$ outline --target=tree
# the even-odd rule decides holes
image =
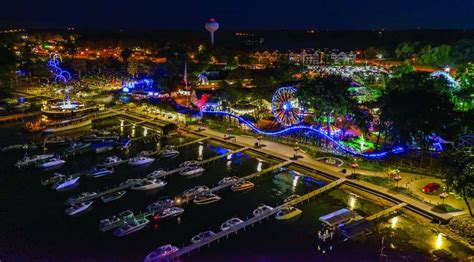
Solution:
[[[389,130],[391,136],[398,142],[405,143],[409,142],[412,138],[417,140],[422,143],[424,149],[429,145],[426,142],[427,138],[434,132],[439,135],[446,134],[454,120],[454,105],[451,100],[449,92],[449,87],[443,79],[430,77],[429,73],[419,72],[405,74],[398,78],[391,79],[388,83],[386,89],[380,99],[381,105],[381,121],[384,123],[390,123]]]
[[[407,63],[403,63],[402,65],[393,67],[392,70],[392,76],[395,77],[400,77],[403,75],[414,72],[415,70],[415,68],[411,65]]]
[[[373,47],[368,47],[364,52],[364,57],[368,59],[382,58],[386,58],[388,56],[388,52],[385,49]]]
[[[82,73],[86,71],[87,69],[87,65],[86,61],[85,61],[81,59],[76,59],[72,61],[70,65],[74,72],[78,73],[79,77],[81,77]]]
[[[457,75],[461,86],[463,88],[470,88],[474,87],[474,64],[470,63],[466,63],[468,64],[463,64],[458,67]]]
[[[400,44],[399,44],[395,50],[396,57],[401,60],[405,60],[410,59],[417,57],[420,51],[421,45],[419,42],[409,43],[411,42],[404,42]]]
[[[136,77],[138,74],[139,69],[140,65],[140,61],[137,60],[131,57],[129,57],[127,61],[127,71],[132,77]]]
[[[5,47],[0,47],[0,82],[1,88],[10,88],[13,81],[12,81],[15,77],[16,59],[15,55],[9,48]]]
[[[454,63],[451,54],[451,46],[447,45],[442,45],[434,47],[428,45],[424,47],[423,48],[421,52],[420,60],[419,60],[421,64],[430,66],[439,67],[440,67]]]
[[[474,197],[474,156],[472,153],[460,151],[453,151],[448,153],[444,153],[443,160],[444,165],[446,168],[444,175],[445,182],[448,190],[453,192],[461,197],[464,201],[468,209],[470,215],[472,218],[473,214],[470,204],[470,200]]]
[[[122,50],[120,54],[120,58],[121,57],[123,61],[128,61],[128,60],[131,56],[133,52],[130,49],[126,48]]]
[[[350,96],[348,89],[350,84],[348,80],[338,75],[328,75],[328,76],[311,79],[305,79],[297,91],[297,96],[299,100],[307,109],[311,109],[326,117],[327,127],[327,133],[329,136],[331,131],[330,124],[331,114],[345,114],[354,110],[356,106],[355,101]]]

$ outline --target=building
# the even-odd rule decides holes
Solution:
[[[285,53],[281,53],[277,50],[273,51],[257,51],[251,55],[256,59],[258,64],[266,64],[266,65],[275,63],[279,58],[287,59],[290,63],[302,65],[308,65],[331,64],[351,64],[355,63],[356,54],[353,50],[347,53],[336,50],[322,50],[308,49],[304,49],[297,52],[291,50]]]

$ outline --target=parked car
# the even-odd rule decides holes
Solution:
[[[431,194],[436,192],[442,187],[439,184],[435,183],[430,183],[426,185],[422,188],[423,192],[427,194]]]

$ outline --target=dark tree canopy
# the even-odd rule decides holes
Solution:
[[[433,132],[439,135],[446,134],[450,125],[453,121],[454,115],[454,105],[451,100],[449,92],[449,88],[444,80],[440,78],[432,78],[426,73],[420,73],[416,72],[403,75],[399,78],[394,78],[388,83],[385,91],[381,98],[382,121],[390,123],[389,131],[396,142],[405,143],[416,137],[421,142],[427,136]]]

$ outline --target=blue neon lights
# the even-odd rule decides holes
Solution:
[[[444,71],[436,71],[432,73],[431,74],[432,77],[436,77],[440,78],[440,77],[446,80],[447,81],[449,86],[455,90],[458,90],[460,85],[459,84],[451,75]]]
[[[57,84],[57,82],[63,82],[65,85],[72,78],[70,73],[66,70],[62,70],[59,66],[60,62],[62,62],[62,57],[57,53],[52,52],[49,56],[51,58],[48,60],[47,65],[49,66],[52,73],[55,74],[54,80]]]
[[[329,136],[324,132],[318,129],[302,125],[296,125],[290,126],[284,129],[275,131],[265,131],[261,130],[255,126],[250,122],[241,117],[225,111],[203,111],[203,113],[221,115],[229,116],[237,119],[248,127],[256,133],[262,135],[273,136],[284,135],[288,133],[299,131],[304,131],[316,134],[316,135],[327,140],[331,143],[336,146],[337,149],[345,153],[366,158],[375,159],[383,158],[391,154],[397,154],[405,152],[404,148],[400,146],[395,147],[388,151],[377,152],[371,153],[362,153],[352,148],[346,146],[335,140],[333,137]]]

